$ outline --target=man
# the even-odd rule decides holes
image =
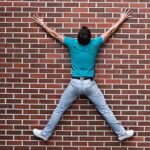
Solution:
[[[65,111],[73,102],[78,96],[83,95],[87,96],[96,106],[98,110],[103,116],[107,122],[114,131],[118,136],[118,140],[122,141],[133,136],[135,131],[131,130],[127,130],[127,132],[124,128],[115,117],[110,109],[106,103],[105,99],[98,87],[94,79],[96,56],[101,45],[114,33],[125,20],[131,17],[131,12],[129,9],[125,9],[121,15],[119,20],[105,33],[98,37],[91,39],[91,33],[88,27],[84,26],[80,29],[78,35],[77,34],[77,39],[69,37],[64,37],[64,36],[57,33],[47,26],[44,22],[44,18],[40,18],[37,14],[33,16],[33,18],[34,22],[41,26],[48,34],[69,48],[69,52],[71,57],[72,71],[72,78],[68,86],[62,95],[60,99],[59,103],[56,108],[52,114],[50,119],[48,123],[43,130],[34,129],[33,134],[37,137],[47,141],[48,139],[52,134],[55,128],[62,116]]]

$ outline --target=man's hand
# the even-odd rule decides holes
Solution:
[[[130,9],[126,9],[121,13],[121,17],[120,18],[114,25],[110,27],[110,29],[100,36],[104,39],[105,42],[114,32],[115,34],[115,32],[126,19],[131,18],[132,13]]]
[[[34,22],[41,26],[43,28],[44,28],[47,33],[54,38],[60,42],[63,43],[64,39],[64,36],[59,34],[47,26],[44,22],[44,17],[39,17],[38,14],[34,14],[36,15],[33,15],[32,20],[33,18]]]
[[[32,19],[33,19],[35,23],[39,24],[41,26],[45,25],[44,24],[44,17],[39,17],[37,13],[34,15],[33,15]]]
[[[125,21],[127,19],[132,17],[132,13],[130,9],[125,9],[121,14],[120,20]]]

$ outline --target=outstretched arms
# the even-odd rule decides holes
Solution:
[[[64,36],[59,34],[47,26],[44,22],[44,17],[39,17],[37,13],[36,15],[34,15],[32,19],[34,20],[34,22],[41,26],[43,28],[44,28],[47,33],[54,38],[60,42],[63,43],[64,39]]]
[[[110,29],[100,36],[104,39],[105,42],[114,32],[115,32],[126,19],[131,18],[131,14],[132,14],[130,9],[125,9],[121,14],[121,16],[119,20],[111,27],[110,28]],[[47,26],[44,22],[44,17],[39,17],[38,14],[34,15],[32,18],[34,21],[36,23],[42,27],[43,28],[44,28],[47,33],[51,36],[57,40],[62,43],[64,42],[64,36],[59,34]]]
[[[125,9],[121,14],[121,16],[119,20],[107,31],[103,34],[101,36],[104,40],[105,41],[115,32],[126,19],[131,18],[131,14],[132,14],[130,9]]]

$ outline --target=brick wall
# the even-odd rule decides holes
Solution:
[[[0,3],[0,149],[3,150],[150,150],[150,53],[150,5],[149,0],[68,0],[11,0],[1,0]],[[133,12],[133,18],[124,23],[120,29],[102,46],[101,51],[98,55],[96,69],[96,80],[104,95],[108,104],[112,109],[118,120],[123,124],[126,129],[134,129],[136,133],[135,137],[129,140],[122,142],[118,142],[116,136],[108,126],[102,117],[91,103],[84,97],[79,97],[66,112],[57,127],[53,135],[48,142],[40,141],[32,135],[32,128],[37,128],[42,129],[47,122],[57,104],[62,93],[70,80],[71,75],[70,60],[67,48],[58,43],[50,37],[37,25],[32,23],[31,16],[37,12],[40,16],[45,15],[45,22],[47,22],[48,26],[53,28],[58,32],[70,36],[75,37],[81,25],[86,25],[91,29],[93,37],[100,35],[106,31],[111,25],[117,21],[120,15],[121,8],[131,8]]]

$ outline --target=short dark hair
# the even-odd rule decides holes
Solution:
[[[87,28],[89,27],[83,26],[82,26],[78,33],[78,34],[77,38],[79,43],[83,45],[87,45],[90,41],[91,37],[91,33],[90,29]]]

